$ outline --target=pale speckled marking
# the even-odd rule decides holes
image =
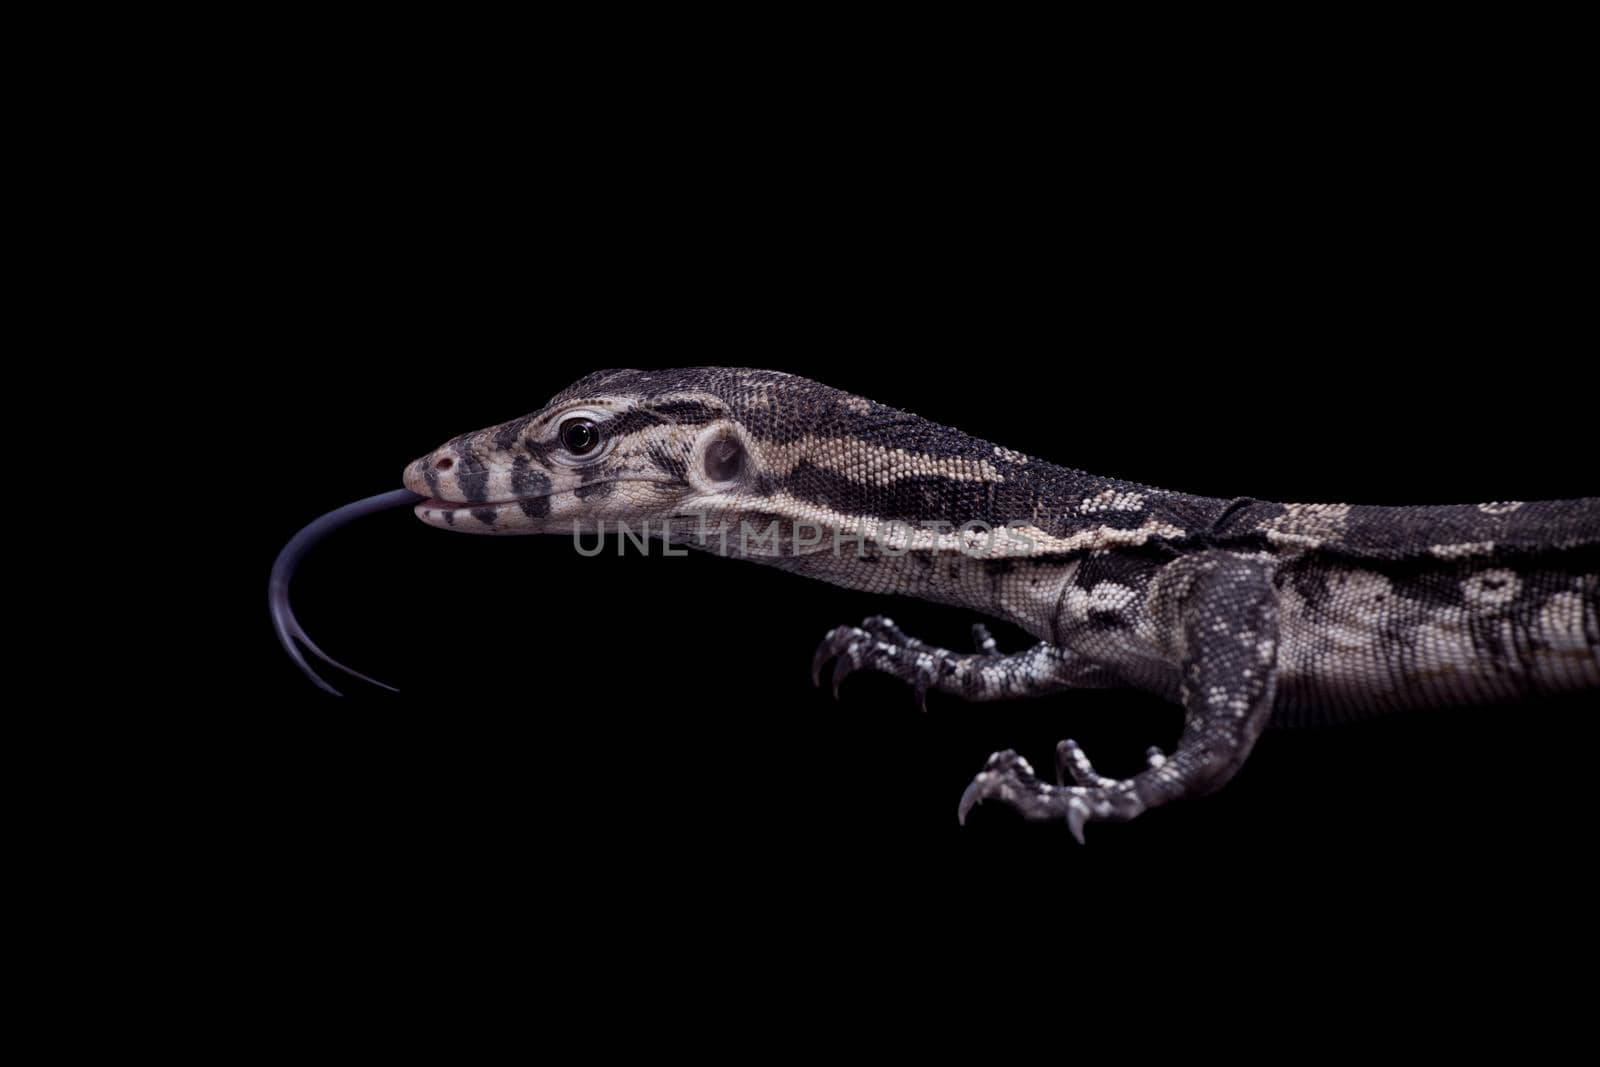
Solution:
[[[1033,554],[1088,551],[1118,547],[1136,547],[1144,545],[1153,539],[1181,539],[1187,535],[1183,529],[1162,520],[1149,518],[1137,528],[1127,529],[1102,526],[1083,529],[1064,537],[1052,535],[1036,527],[1023,524],[1011,527],[1015,533],[1033,540],[1042,547]]]
[[[1264,533],[1270,543],[1277,545],[1306,548],[1316,548],[1335,540],[1344,533],[1351,509],[1349,504],[1325,504],[1288,504],[1283,514],[1269,521],[1264,527]]]
[[[1541,638],[1556,652],[1574,652],[1594,655],[1599,654],[1587,647],[1583,630],[1584,602],[1576,592],[1563,592],[1551,596],[1542,607],[1537,617],[1537,623]]]
[[[1319,622],[1329,650],[1334,656],[1354,654],[1375,654],[1382,640],[1382,631],[1371,625],[1371,620],[1392,595],[1392,585],[1387,576],[1372,571],[1343,569],[1328,577],[1329,599]]]
[[[1515,599],[1521,587],[1521,580],[1516,573],[1508,569],[1497,568],[1483,571],[1464,580],[1462,584],[1463,595],[1468,603],[1481,607],[1495,608],[1508,604]]]
[[[865,485],[886,487],[901,479],[916,477],[938,477],[960,482],[1003,482],[1004,476],[989,462],[961,457],[935,456],[901,448],[876,445],[858,441],[807,435],[791,442],[763,444],[760,452],[763,471],[774,476],[788,476],[802,461],[846,476]]]
[[[1095,495],[1082,500],[1079,507],[1080,513],[1089,514],[1106,511],[1138,511],[1143,507],[1146,499],[1145,494],[1114,489],[1107,489]]]
[[[1130,587],[1110,581],[1095,583],[1092,589],[1086,591],[1075,586],[1069,587],[1064,600],[1064,606],[1069,616],[1079,620],[1087,619],[1094,612],[1126,613],[1139,602],[1139,591]]]
[[[1493,554],[1495,542],[1489,541],[1466,543],[1428,546],[1430,554],[1437,558],[1448,560],[1468,558],[1473,556]]]

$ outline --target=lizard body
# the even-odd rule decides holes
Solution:
[[[1071,740],[1058,746],[1056,783],[1043,780],[1014,751],[993,754],[962,800],[960,815],[981,799],[999,799],[1030,819],[1064,819],[1080,841],[1087,821],[1128,819],[1163,802],[1220,788],[1236,772],[1267,723],[1340,721],[1402,708],[1457,705],[1600,687],[1600,499],[1405,507],[1278,503],[1177,493],[1061,467],[804,378],[763,370],[700,368],[595,373],[568,387],[535,414],[454,439],[408,466],[403,479],[424,522],[456,531],[497,534],[599,532],[620,527],[679,544],[764,563],[849,588],[915,597],[1014,622],[1039,641],[1032,649],[1003,655],[980,624],[970,653],[926,646],[881,616],[830,631],[815,654],[814,678],[831,662],[834,688],[853,671],[871,669],[897,676],[923,695],[929,688],[977,701],[1039,696],[1077,687],[1132,686],[1184,704],[1184,728],[1173,752],[1149,751],[1146,770],[1125,779],[1104,778]]]

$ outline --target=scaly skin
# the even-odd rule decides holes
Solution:
[[[1184,704],[1186,725],[1172,754],[1151,750],[1145,770],[1125,780],[1102,777],[1071,740],[1058,747],[1057,784],[1042,781],[1015,752],[995,753],[962,799],[960,815],[981,799],[999,799],[1029,818],[1064,820],[1080,840],[1087,821],[1127,819],[1169,800],[1219,789],[1238,770],[1267,722],[1342,720],[1407,707],[1446,706],[1600,687],[1600,499],[1408,507],[1278,503],[1190,496],[1065,469],[803,378],[762,370],[700,368],[658,371],[609,370],[581,379],[532,415],[454,439],[406,468],[406,488],[427,497],[415,510],[429,524],[464,532],[501,534],[594,532],[622,525],[672,542],[771,565],[850,588],[918,597],[1014,622],[1040,641],[1032,649],[1005,656],[981,629],[971,653],[928,647],[880,617],[829,632],[816,654],[815,672],[834,662],[834,683],[863,668],[976,701],[1033,696],[1074,688],[1129,685]]]

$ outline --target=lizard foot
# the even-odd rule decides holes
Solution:
[[[823,668],[831,661],[833,665],[831,686],[836,699],[843,679],[861,669],[872,669],[897,677],[913,688],[919,706],[926,712],[926,693],[931,687],[961,692],[981,662],[1000,658],[993,639],[981,623],[974,626],[974,640],[979,652],[964,655],[930,645],[906,634],[888,617],[873,616],[864,620],[860,627],[841,626],[827,632],[813,656],[812,679],[814,686],[821,686]]]
[[[1084,826],[1091,821],[1124,821],[1137,815],[1146,808],[1134,788],[1132,779],[1118,781],[1096,775],[1076,745],[1069,741],[1058,747],[1058,762],[1064,750],[1068,752],[1067,767],[1076,778],[1081,772],[1095,781],[1093,785],[1052,785],[1038,778],[1026,760],[1011,750],[994,753],[963,794],[958,809],[958,820],[963,824],[973,806],[988,800],[996,800],[1015,810],[1028,821],[1065,820],[1075,839],[1084,843]]]
[[[1065,785],[1065,778],[1069,773],[1075,785],[1108,788],[1117,786],[1120,780],[1101,775],[1095,770],[1091,762],[1078,744],[1072,738],[1059,742],[1056,751],[1056,779],[1058,785]],[[1166,761],[1166,757],[1158,747],[1152,746],[1146,751],[1146,766],[1152,770],[1159,769]]]

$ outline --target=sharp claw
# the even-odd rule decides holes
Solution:
[[[925,684],[918,684],[914,688],[916,702],[920,710],[923,714],[927,714],[928,710],[927,703],[927,696],[928,686]]]
[[[840,688],[843,682],[855,669],[853,656],[847,648],[836,660],[833,666],[831,681],[832,695],[835,700],[840,699]]]
[[[835,627],[826,633],[814,653],[811,671],[813,687],[820,688],[822,683],[822,671],[829,661],[837,657],[843,650],[838,645],[839,638],[845,631],[845,627]]]
[[[1077,803],[1069,803],[1067,810],[1067,823],[1070,831],[1080,845],[1085,845],[1084,827],[1086,820],[1086,810]]]
[[[811,680],[814,688],[821,688],[821,671],[823,667],[831,657],[829,640],[825,638],[815,651],[811,668]]]
[[[978,780],[974,779],[965,790],[958,805],[958,824],[964,825],[967,817],[971,809],[982,801]]]
[[[1056,747],[1056,783],[1058,787],[1065,787],[1065,776],[1069,760],[1068,752],[1072,746],[1071,740],[1062,740]]]

